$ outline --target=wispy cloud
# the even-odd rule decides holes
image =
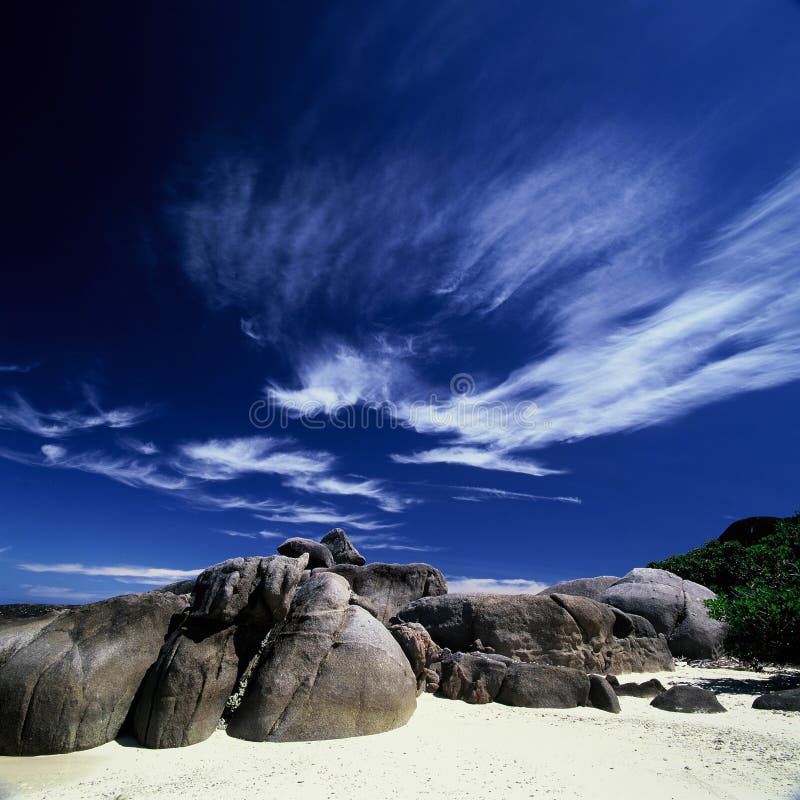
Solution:
[[[437,546],[420,544],[409,541],[406,537],[390,534],[350,534],[349,538],[356,546],[365,550],[383,550],[427,553],[440,551],[446,548]]]
[[[73,602],[80,602],[97,599],[103,596],[93,593],[83,592],[67,587],[22,584],[21,586],[30,597],[38,599],[60,601],[68,603]]]
[[[447,578],[448,589],[449,593],[463,593],[467,594],[478,593],[505,594],[537,593],[548,586],[549,584],[533,580],[525,579],[472,578],[460,576]]]
[[[254,500],[240,496],[218,496],[199,493],[192,493],[190,502],[197,507],[221,510],[239,510],[253,512],[258,518],[273,522],[291,524],[317,524],[333,526],[343,526],[347,525],[364,530],[375,530],[396,528],[399,524],[387,524],[363,514],[341,513],[334,507],[326,504],[314,505],[266,500]]]
[[[358,166],[331,163],[293,168],[272,195],[257,191],[260,167],[252,161],[222,160],[209,166],[196,196],[175,210],[183,239],[185,269],[214,305],[233,305],[256,311],[263,335],[275,339],[296,328],[309,314],[311,296],[331,310],[357,308],[362,327],[375,330],[388,311],[397,316],[424,301],[436,312],[450,316],[472,311],[491,312],[518,292],[528,292],[578,261],[605,259],[610,252],[643,252],[654,220],[666,228],[671,204],[681,187],[674,171],[640,145],[635,135],[610,127],[560,137],[526,165],[502,146],[482,161],[482,169],[451,154],[447,162],[426,160],[419,152],[390,151]]]
[[[242,318],[240,321],[240,331],[248,338],[259,343],[263,342],[263,337],[258,332],[257,323],[253,320],[246,319]]]
[[[5,364],[0,364],[0,373],[27,373],[36,368],[39,365],[35,363],[29,364],[13,364],[7,363]]]
[[[84,452],[71,455],[66,448],[55,445],[45,445],[41,448],[45,458],[44,466],[72,469],[104,476],[123,484],[137,488],[145,487],[171,491],[185,488],[190,484],[184,477],[168,474],[162,471],[157,463],[142,462],[134,458],[111,455],[98,451]]]
[[[206,442],[192,443],[181,446],[182,459],[177,462],[178,468],[190,476],[210,480],[228,480],[250,473],[264,473],[285,476],[305,476],[323,473],[329,470],[334,458],[328,453],[299,450],[299,448],[286,449],[292,442],[265,436],[255,436],[235,439],[212,439]]]
[[[383,482],[369,479],[357,480],[344,479],[333,476],[299,476],[286,481],[286,485],[298,490],[314,494],[316,493],[345,496],[354,496],[366,498],[375,502],[381,510],[391,513],[399,513],[419,500],[399,495],[388,490]]]
[[[414,501],[389,491],[381,481],[365,479],[353,480],[336,476],[333,472],[336,460],[332,453],[300,449],[292,439],[264,436],[254,436],[234,439],[216,439],[181,446],[181,456],[173,463],[178,470],[191,477],[206,480],[231,480],[251,473],[263,473],[279,476],[286,487],[309,494],[364,497],[374,502],[380,509],[389,512],[400,512]]]
[[[104,410],[98,407],[85,411],[75,409],[45,412],[37,410],[19,394],[12,394],[13,404],[0,404],[0,428],[24,431],[47,438],[58,438],[78,432],[96,428],[126,428],[134,426],[145,420],[152,411],[147,408],[123,408]]]
[[[9,545],[7,546],[0,547],[0,554],[5,553],[11,550],[12,546]]]
[[[373,519],[361,514],[342,514],[329,507],[312,507],[295,504],[287,504],[256,515],[265,520],[273,522],[288,524],[317,524],[329,526],[349,526],[363,530],[375,530],[390,529],[399,527],[399,523],[386,523]]]
[[[429,450],[391,456],[397,463],[420,464],[448,463],[540,476],[554,471],[523,454],[546,446],[663,423],[709,403],[746,391],[771,387],[800,378],[800,235],[796,222],[800,215],[800,170],[798,166],[712,237],[692,260],[679,266],[668,261],[676,255],[650,230],[634,254],[629,238],[615,228],[626,208],[603,211],[597,223],[607,236],[611,254],[597,267],[568,274],[535,309],[550,322],[550,348],[497,383],[488,378],[473,394],[442,397],[428,387],[429,402],[420,402],[420,366],[407,356],[398,369],[414,376],[404,381],[357,379],[346,393],[330,391],[345,366],[341,354],[329,354],[300,368],[301,389],[274,392],[274,397],[291,409],[313,406],[328,412],[341,402],[369,403],[388,400],[401,423],[446,442]],[[373,371],[369,351],[348,353],[347,363],[357,363],[356,376],[382,375],[384,359],[378,357]],[[535,261],[531,281],[554,259],[561,264],[563,248],[572,253],[562,234],[555,234],[545,259]],[[478,271],[499,270],[497,286],[507,286],[504,256],[495,268],[490,258]],[[507,411],[504,425],[480,410],[499,407]],[[486,301],[496,309],[508,299],[505,290]],[[537,415],[520,418],[519,408],[532,403]],[[486,211],[503,231],[503,213]],[[586,234],[576,237],[588,245],[593,223],[586,223]],[[639,197],[644,185],[637,181],[628,199]],[[463,298],[465,274],[454,284]],[[630,209],[638,226],[647,220]],[[509,240],[516,242],[525,232],[520,228]],[[647,258],[655,259],[659,269],[649,268]]]
[[[150,456],[159,454],[160,450],[158,446],[153,441],[143,441],[128,437],[124,437],[119,440],[122,446],[141,455]]]
[[[263,530],[255,532],[243,532],[234,530],[224,529],[220,531],[229,537],[255,539],[259,538],[272,539],[282,539],[287,538],[284,534]]]
[[[537,463],[527,459],[507,455],[504,452],[465,446],[451,446],[407,454],[391,454],[391,459],[397,463],[406,464],[431,464],[442,463],[455,464],[484,469],[519,473],[538,477],[560,473],[560,471],[546,468]]]
[[[178,581],[196,577],[203,569],[184,570],[168,568],[127,565],[95,566],[89,566],[79,563],[57,563],[53,564],[33,563],[23,563],[16,566],[21,570],[37,573],[77,574],[77,575],[149,580],[156,580],[166,583]]]
[[[256,539],[257,535],[254,533],[249,533],[231,530],[221,530],[221,534],[222,533],[230,537],[241,538]]]
[[[583,499],[573,496],[553,496],[511,491],[487,487],[469,486],[454,486],[453,489],[467,493],[454,499],[477,501],[493,499],[533,501],[535,502],[546,501],[580,505]]]

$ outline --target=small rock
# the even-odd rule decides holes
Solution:
[[[714,693],[706,689],[696,686],[683,684],[674,686],[658,695],[652,700],[650,705],[661,710],[684,713],[719,713],[727,711],[721,704]]]

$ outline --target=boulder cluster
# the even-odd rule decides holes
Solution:
[[[605,577],[564,584],[539,595],[449,595],[443,574],[427,564],[368,564],[338,527],[318,541],[296,538],[281,543],[275,556],[235,558],[207,568],[196,579],[138,595],[127,595],[83,606],[47,609],[38,614],[0,614],[0,700],[4,724],[0,728],[0,755],[35,755],[93,748],[127,732],[148,748],[181,747],[203,741],[221,726],[232,736],[253,741],[296,741],[356,736],[388,730],[404,724],[415,711],[416,697],[424,691],[471,703],[497,702],[515,706],[560,708],[584,706],[619,712],[618,694],[654,695],[651,684],[614,686],[612,673],[672,669],[672,654],[690,631],[705,630],[691,604],[704,590],[667,573],[645,580],[654,570],[635,570],[623,579]]]
[[[715,659],[721,654],[726,631],[725,624],[709,617],[704,604],[705,600],[716,597],[715,593],[703,586],[661,569],[636,568],[623,577],[605,576],[569,581],[546,588],[541,594],[561,593],[594,599],[647,620],[658,633],[666,637],[671,652],[674,656],[690,659]]]

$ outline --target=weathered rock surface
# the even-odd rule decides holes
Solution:
[[[617,681],[608,680],[617,696],[627,696],[643,698],[653,698],[667,690],[661,682],[654,678],[640,683],[632,682],[628,682],[621,684]]]
[[[673,687],[658,695],[652,700],[650,705],[661,710],[684,713],[720,713],[726,711],[712,691],[697,686],[681,684]]]
[[[650,638],[638,637],[632,622],[624,613],[587,598],[563,595],[447,595],[423,598],[407,605],[398,612],[399,619],[406,622],[419,622],[427,629],[436,643],[453,651],[466,651],[477,640],[497,653],[523,661],[571,667],[592,672],[654,671],[673,668],[672,658],[663,637]]]
[[[760,696],[755,699],[752,705],[753,709],[769,710],[800,711],[800,688],[771,692]]]
[[[334,565],[334,558],[329,548],[324,544],[310,539],[299,537],[294,537],[288,539],[276,548],[279,554],[289,557],[297,558],[305,554],[309,554],[308,569],[330,567]]]
[[[308,558],[306,553],[294,560],[280,556],[231,559],[209,568],[198,577],[191,609],[185,622],[167,641],[145,680],[133,713],[134,729],[138,740],[147,747],[158,748],[187,746],[204,740],[213,733],[237,681],[270,628],[285,617]]]
[[[127,595],[54,613],[54,619],[47,616],[32,619],[25,625],[17,625],[12,635],[4,627],[0,674],[0,707],[2,711],[0,730],[0,755],[31,755],[72,752],[104,744],[117,736],[146,672],[156,659],[170,628],[187,607],[185,599],[173,594],[152,592],[140,595]]]
[[[162,586],[151,591],[166,593],[170,593],[178,595],[187,594],[191,594],[194,590],[196,582],[196,578],[187,579]]]
[[[401,648],[386,628],[362,608],[350,604],[350,586],[342,577],[331,572],[321,571],[316,573],[298,589],[289,615],[283,623],[275,628],[245,691],[240,705],[228,724],[228,733],[238,738],[259,741],[292,741],[337,738],[375,733],[395,728],[407,722],[416,707],[416,679]]]
[[[610,685],[601,676],[589,676],[581,670],[560,666],[519,662],[498,654],[456,652],[445,656],[439,665],[441,669],[440,696],[473,704],[496,702],[508,705],[535,708],[571,708],[579,706],[591,706],[614,713],[619,713],[619,704]]]
[[[509,660],[496,656],[478,653],[464,653],[458,652],[446,657],[441,663],[441,677],[439,683],[439,694],[449,699],[464,701],[471,704],[484,704],[494,701],[505,678]]]
[[[328,547],[336,564],[352,564],[358,566],[364,565],[366,561],[353,545],[346,533],[340,528],[334,528],[322,538],[321,543]]]
[[[403,564],[388,564],[377,562],[364,566],[341,564],[333,566],[330,571],[345,578],[350,585],[354,594],[353,603],[364,608],[386,625],[395,616],[399,609],[418,598],[443,595],[447,592],[446,580],[440,571],[429,565],[421,563]]]
[[[434,643],[426,629],[418,623],[401,623],[389,626],[390,632],[398,643],[409,661],[412,671],[417,679],[417,695],[427,691],[434,692],[439,688],[439,675],[431,668],[442,659],[442,649]]]
[[[704,587],[664,570],[645,568],[636,568],[608,588],[600,597],[601,601],[618,608],[625,612],[642,616],[652,624],[657,632],[666,635],[672,654],[693,659],[718,657],[721,653],[726,630],[725,624],[709,617],[703,601],[715,597],[714,593]]]
[[[581,578],[562,582],[549,587],[539,592],[540,595],[547,595],[555,593],[562,594],[580,596],[595,600],[600,600],[600,597],[605,590],[620,579],[618,576],[599,576],[591,578]]]
[[[615,690],[612,686],[604,677],[593,674],[589,676],[590,684],[588,702],[590,706],[612,713],[620,713],[620,706]]]
[[[569,708],[588,705],[590,685],[589,676],[580,670],[567,667],[514,662],[509,664],[501,687],[496,697],[496,701],[507,705],[537,708]]]

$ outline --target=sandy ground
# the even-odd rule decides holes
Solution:
[[[716,690],[729,713],[713,715],[674,714],[651,708],[648,700],[621,697],[622,713],[614,716],[594,709],[538,710],[506,707],[499,704],[474,706],[424,695],[411,722],[402,729],[374,736],[323,742],[279,744],[242,742],[218,731],[210,740],[190,748],[156,751],[145,750],[130,742],[115,742],[81,753],[30,758],[0,758],[0,798],[79,800],[122,797],[128,800],[191,800],[195,798],[346,798],[352,800],[454,796],[461,798],[533,798],[595,800],[722,798],[729,800],[800,798],[800,714],[750,709],[764,674],[682,667],[673,672],[626,676],[637,681],[656,676],[665,684],[692,681]]]

